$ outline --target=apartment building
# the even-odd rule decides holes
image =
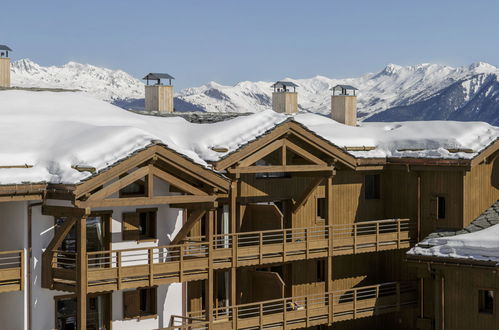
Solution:
[[[437,315],[420,313],[425,287],[417,263],[406,263],[406,251],[434,231],[464,228],[499,198],[497,157],[499,129],[483,123],[432,122],[370,123],[357,126],[355,88],[338,85],[333,92],[331,118],[298,111],[296,87],[286,82],[275,83],[273,110],[211,124],[193,124],[174,116],[165,117],[134,114],[75,92],[0,90],[0,132],[0,220],[3,225],[0,234],[0,319],[4,329],[253,329],[258,328],[415,329]],[[147,86],[148,95],[167,95],[148,102],[150,107],[161,101],[170,105],[158,109],[171,109],[172,92],[162,93],[161,74],[152,74],[159,83]]]

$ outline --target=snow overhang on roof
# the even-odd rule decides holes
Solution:
[[[429,258],[438,260],[439,259],[457,259],[467,262],[490,262],[499,264],[499,199],[489,208],[485,211],[467,227],[461,230],[455,231],[447,231],[443,230],[432,233],[417,245],[407,252],[409,258],[419,259],[420,258],[425,259]]]
[[[92,168],[99,172],[134,153],[154,143],[160,143],[205,168],[212,169],[211,163],[221,160],[271,131],[286,121],[294,122],[328,143],[357,159],[408,159],[457,160],[470,161],[486,148],[496,142],[499,135],[499,128],[480,122],[452,122],[446,121],[385,123],[363,123],[358,127],[342,125],[327,117],[309,113],[286,115],[269,110],[220,122],[205,124],[195,124],[178,117],[165,117],[145,116],[127,111],[79,92],[36,92],[16,90],[0,91],[0,184],[11,184],[40,182],[76,184],[92,175],[91,171],[81,171],[82,168]]]

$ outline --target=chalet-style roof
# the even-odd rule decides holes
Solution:
[[[343,85],[339,84],[331,88],[331,90],[339,90],[343,89],[350,90],[358,90],[358,89],[350,85]]]
[[[419,256],[428,257],[453,258],[483,261],[490,261],[499,262],[499,199],[478,217],[469,225],[463,229],[459,230],[440,230],[429,235],[408,252],[408,256],[415,257]]]
[[[143,78],[141,79],[146,80],[151,80],[168,79],[175,79],[174,77],[166,73],[149,73]]]
[[[363,123],[358,127],[343,125],[325,116],[309,113],[286,115],[269,110],[224,121],[207,124],[196,124],[179,117],[159,117],[136,114],[78,92],[61,92],[5,90],[0,92],[0,185],[30,183],[77,184],[151,144],[161,144],[202,167],[213,170],[213,164],[239,152],[246,146],[258,141],[284,125],[298,127],[352,159],[363,160],[382,160],[391,159],[470,161],[483,154],[485,150],[498,140],[499,128],[480,122],[454,122],[448,121],[381,123]],[[95,170],[85,172],[86,168]]]
[[[298,85],[292,82],[288,81],[278,81],[271,86],[272,87],[299,87]]]

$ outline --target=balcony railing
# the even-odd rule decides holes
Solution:
[[[24,250],[16,250],[14,251],[8,251],[0,252],[0,292],[22,291],[24,288]]]
[[[88,288],[89,292],[115,290],[188,281],[199,280],[207,278],[209,263],[215,269],[294,261],[315,258],[403,248],[408,248],[413,242],[414,225],[407,219],[378,220],[345,225],[337,225],[237,233],[214,235],[213,242],[206,242],[204,237],[190,238],[182,244],[155,247],[91,252],[87,253]],[[61,290],[74,291],[76,280],[76,254],[71,252],[53,251],[48,266],[52,275],[53,283]]]
[[[283,328],[290,329],[315,326],[323,324],[330,324],[334,322],[349,320],[397,311],[415,305],[417,299],[415,282],[392,282],[380,284],[335,291],[327,293],[265,301],[213,309],[212,320],[208,320],[205,311],[191,313],[187,316],[172,316],[168,330],[179,329],[228,329]]]

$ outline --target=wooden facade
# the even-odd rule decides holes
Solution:
[[[26,193],[41,197],[43,215],[67,218],[43,253],[43,288],[75,292],[78,303],[78,329],[85,329],[87,295],[182,282],[186,286],[185,313],[171,318],[171,329],[195,328],[236,329],[273,326],[290,329],[332,325],[339,329],[416,329],[426,318],[434,320],[437,314],[429,312],[419,316],[417,305],[420,274],[405,263],[405,252],[419,240],[439,228],[462,228],[499,197],[497,159],[497,143],[483,152],[488,155],[479,162],[437,162],[423,163],[419,160],[357,159],[293,122],[285,122],[267,134],[212,164],[214,171],[202,167],[161,145],[150,146],[78,185],[47,185],[43,194]],[[155,205],[167,205],[184,210],[183,226],[169,244],[137,249],[102,249],[91,252],[87,246],[86,219],[95,213],[114,208],[151,208]],[[62,251],[61,244],[71,230],[76,230],[77,244],[75,251]],[[140,180],[141,194],[127,195],[120,192]],[[155,193],[157,182],[169,184],[170,193],[162,196]],[[443,217],[436,207],[439,198],[445,198],[446,211]],[[134,221],[127,221],[127,230],[136,230]],[[61,206],[53,200],[69,202],[73,206]],[[459,278],[448,279],[459,286]],[[157,225],[166,219],[154,218]],[[132,263],[128,255],[136,256]],[[487,281],[494,285],[492,276]]]

